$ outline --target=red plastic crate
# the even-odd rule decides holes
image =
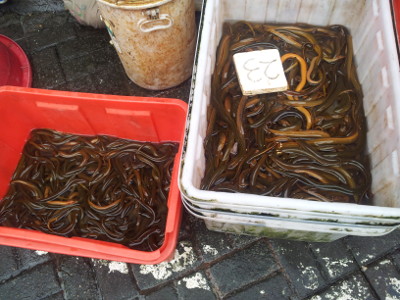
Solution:
[[[397,34],[396,39],[397,37],[397,42],[399,45],[400,37],[400,0],[392,0],[393,16],[394,21],[395,25],[395,29]]]
[[[69,92],[13,87],[0,87],[0,158],[0,199],[2,199],[7,191],[11,177],[21,156],[22,150],[31,130],[38,128],[48,128],[69,133],[89,135],[105,134],[133,140],[153,142],[173,141],[180,143],[179,150],[175,158],[168,201],[168,212],[166,224],[165,240],[161,248],[152,252],[133,250],[119,244],[84,238],[74,237],[68,238],[30,230],[5,227],[0,227],[0,244],[5,245],[65,254],[134,263],[147,264],[155,264],[171,258],[176,247],[181,215],[181,206],[180,195],[177,184],[178,169],[182,148],[182,140],[184,135],[187,109],[187,104],[181,100],[173,99],[118,96]]]

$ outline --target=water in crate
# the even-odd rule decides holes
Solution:
[[[10,187],[0,206],[0,225],[35,230],[68,237],[76,236],[118,243],[137,250],[148,251],[156,250],[163,244],[168,207],[167,202],[171,178],[171,172],[178,144],[173,142],[155,143],[141,142],[102,135],[90,136],[63,133],[46,129],[35,129],[32,133],[24,148],[21,158],[10,183]]]
[[[345,27],[338,25],[323,27],[284,24],[280,25],[259,24],[242,21],[234,24],[224,23],[224,31],[218,49],[212,84],[210,105],[208,109],[208,125],[204,144],[207,167],[200,187],[206,190],[249,193],[272,196],[338,202],[366,203],[370,197],[369,193],[371,178],[366,150],[366,125],[362,102],[362,93],[355,69],[351,36]],[[280,53],[288,86],[286,91],[247,96],[242,94],[232,57],[236,53],[260,50],[277,49]],[[258,69],[253,68],[248,71],[264,71],[262,64]]]

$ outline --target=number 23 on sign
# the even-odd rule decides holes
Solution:
[[[239,82],[243,95],[253,95],[265,93],[269,93],[283,91],[288,89],[287,81],[284,72],[280,57],[279,51],[275,49],[270,49],[266,50],[262,50],[249,52],[238,53],[233,56],[235,66]]]

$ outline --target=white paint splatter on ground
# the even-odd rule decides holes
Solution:
[[[390,260],[387,259],[382,261],[378,264],[382,265],[391,264]]]
[[[388,285],[391,287],[393,292],[391,292],[391,294],[395,294],[400,295],[400,279],[396,278],[390,278],[389,281]],[[400,300],[400,296],[397,296],[389,295],[389,292],[387,292],[386,296],[385,294],[385,299],[388,300]]]
[[[209,254],[214,255],[214,256],[218,254],[218,253],[217,249],[214,248],[209,245],[204,245],[203,248],[203,250],[205,254]]]
[[[48,254],[48,252],[44,251],[36,250],[35,253],[40,256]]]
[[[128,274],[128,267],[126,263],[120,262],[112,261],[108,264],[109,270],[109,272],[107,273],[116,272],[114,271],[119,272],[123,274]]]
[[[337,292],[337,296],[332,297],[332,300],[364,300],[369,294],[368,289],[364,286],[357,284],[357,286],[356,287],[353,283],[349,284],[348,282],[344,281],[340,286],[340,291]],[[356,298],[353,297],[356,296]]]
[[[94,265],[99,266],[109,267],[108,266],[108,262],[110,261],[99,259],[91,259]]]
[[[369,255],[365,255],[367,256],[363,259],[361,261],[362,264],[366,263],[370,260],[374,258],[375,258],[375,256],[371,254],[367,254]]]
[[[354,278],[353,282],[344,281],[338,285],[332,287],[329,291],[325,293],[320,296],[315,296],[309,299],[311,300],[320,300],[324,299],[329,300],[363,300],[367,298],[370,294],[367,287],[359,284],[360,278]]]
[[[193,248],[188,242],[181,242],[180,244],[183,251],[181,254],[178,250],[175,250],[175,254],[173,259],[168,262],[163,262],[157,265],[140,265],[140,273],[145,275],[148,274],[152,274],[155,279],[160,280],[164,280],[172,276],[173,272],[179,272],[194,264],[196,258],[194,253]]]
[[[314,248],[313,251],[317,254],[319,254],[321,250],[320,248]]]
[[[310,266],[304,267],[304,266],[301,262],[300,265],[300,269],[301,267],[303,277],[302,280],[303,283],[305,288],[308,289],[313,290],[317,288],[318,286],[318,277],[314,269]],[[301,280],[300,278],[297,280]]]
[[[122,262],[112,261],[97,259],[92,259],[92,262],[97,266],[101,266],[109,268],[108,273],[115,272],[119,272],[123,274],[128,274],[128,266],[127,264]]]
[[[181,285],[183,281],[184,282],[186,283],[186,288],[191,289],[200,288],[198,289],[210,290],[210,288],[205,277],[199,271],[192,276],[183,278],[183,279],[178,281],[178,284]]]
[[[331,260],[331,258],[329,257],[323,257],[322,260],[324,260],[328,272],[331,278],[332,277],[340,276],[343,269],[344,268],[348,267],[351,262],[352,262],[349,258],[345,258],[341,260]]]
[[[292,249],[289,249],[278,245],[277,247],[277,251],[281,253],[283,255],[287,253],[291,253],[292,251]]]

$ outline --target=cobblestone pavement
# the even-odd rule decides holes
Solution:
[[[175,256],[172,261],[153,266],[138,265],[54,254],[4,246],[0,246],[0,299],[203,299],[333,299],[347,300],[352,299],[400,299],[400,232],[396,231],[383,237],[348,237],[329,243],[308,243],[226,234],[208,231],[203,223],[184,212],[179,241]],[[64,11],[59,1],[24,1],[15,1],[0,7],[0,33],[9,36],[18,42],[27,53],[33,68],[33,86],[41,88],[126,95],[151,96],[177,98],[187,101],[190,87],[190,80],[177,87],[163,91],[148,91],[134,85],[126,76],[115,52],[108,42],[109,38],[105,30],[97,30],[79,25]]]

